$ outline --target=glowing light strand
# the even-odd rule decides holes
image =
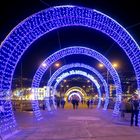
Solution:
[[[87,95],[85,91],[80,87],[76,86],[69,88],[66,92],[64,96],[68,96],[71,92],[77,92],[81,93],[82,96],[86,96]]]

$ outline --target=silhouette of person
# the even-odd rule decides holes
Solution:
[[[79,101],[77,98],[75,101],[75,105],[76,109],[78,109]]]
[[[135,116],[135,126],[138,126],[138,120],[139,108],[139,104],[138,95],[133,95],[130,102],[131,104],[131,126],[133,126],[134,118]]]
[[[90,104],[90,100],[88,98],[87,102],[87,106],[89,109]]]
[[[122,99],[120,106],[120,111],[122,119],[123,118],[125,117],[126,105],[125,99]]]
[[[61,101],[61,107],[64,108],[65,104],[65,100],[63,98]]]
[[[72,102],[71,100],[73,107],[73,109],[76,109],[76,99],[74,98],[72,98]]]

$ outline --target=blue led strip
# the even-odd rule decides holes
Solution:
[[[36,72],[33,79],[32,84],[32,88],[37,87],[35,88],[39,87],[40,83],[41,80],[43,76],[49,67],[54,63],[60,59],[67,56],[72,55],[83,55],[90,56],[90,57],[95,59],[102,63],[107,69],[112,77],[115,85],[116,85],[116,101],[113,112],[114,115],[118,115],[119,111],[119,108],[121,100],[121,94],[122,92],[121,83],[118,75],[117,72],[112,65],[103,55],[96,51],[92,49],[84,47],[79,46],[76,46],[72,47],[68,47],[60,50],[51,55],[45,60],[42,63]]]
[[[83,26],[98,30],[105,34],[111,38],[124,50],[131,62],[133,66],[136,75],[137,81],[137,88],[139,92],[140,90],[140,49],[138,45],[131,35],[117,22],[110,17],[96,10],[91,9],[83,7],[74,6],[68,5],[64,5],[66,6],[58,6],[43,10],[27,18],[17,25],[8,35],[4,40],[1,45],[0,48],[0,97],[7,96],[4,92],[5,90],[10,92],[11,88],[12,79],[14,72],[15,68],[19,60],[26,50],[32,43],[45,34],[48,33],[53,30],[58,28],[70,26]],[[12,119],[14,124],[15,122],[14,116],[10,114],[13,114],[10,101],[5,104],[9,109],[9,115]],[[10,129],[10,127],[12,125],[8,125]],[[2,126],[1,124],[0,127]]]
[[[59,81],[57,81],[53,87],[53,96],[55,94],[56,90],[57,87],[62,80],[72,75],[81,75],[90,79],[95,85],[97,89],[98,93],[98,103],[97,108],[100,108],[101,102],[101,95],[100,86],[96,79],[92,76],[93,75],[87,76],[90,74],[88,74],[84,71],[80,70],[72,70],[64,73],[61,73],[63,74],[59,76],[56,80],[60,77]],[[77,71],[78,73],[75,72]],[[67,74],[68,72],[68,76]]]
[[[103,77],[97,70],[90,66],[82,63],[73,63],[71,64],[65,65],[61,67],[56,71],[55,71],[47,83],[47,87],[51,87],[51,86],[58,76],[66,70],[73,68],[73,69],[76,68],[83,68],[87,70],[89,70],[95,74],[100,80],[102,83],[104,87],[105,95],[106,95],[105,97],[105,101],[104,108],[102,109],[106,110],[109,102],[109,93],[107,84]]]

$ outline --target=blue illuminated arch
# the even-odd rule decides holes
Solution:
[[[82,68],[92,71],[98,78],[99,78],[102,83],[104,87],[106,97],[105,99],[104,110],[106,110],[108,105],[109,99],[109,95],[108,86],[106,82],[103,77],[97,70],[90,66],[82,63],[73,63],[71,64],[65,65],[60,68],[56,71],[55,71],[49,80],[47,84],[47,87],[51,87],[52,83],[55,81],[58,76],[66,70],[73,68],[73,69],[75,68],[79,68],[77,67]],[[48,92],[49,94],[49,91]]]
[[[97,108],[100,108],[101,102],[101,95],[100,86],[96,79],[91,75],[86,73],[85,71],[79,70],[71,70],[67,72],[66,72],[59,76],[56,80],[57,81],[54,86],[53,89],[53,96],[55,94],[56,90],[57,87],[62,80],[72,75],[81,75],[90,79],[95,85],[97,89],[98,93],[98,99],[99,99],[98,103]],[[58,78],[58,82],[57,80]]]
[[[113,114],[118,114],[120,109],[119,108],[121,100],[121,95],[122,91],[121,84],[119,77],[116,71],[112,65],[109,61],[109,60],[104,57],[103,55],[96,51],[92,49],[84,47],[79,46],[75,46],[73,47],[68,47],[60,50],[51,55],[45,60],[42,63],[36,72],[33,79],[32,84],[32,88],[34,91],[34,96],[38,95],[37,94],[37,90],[35,90],[39,87],[40,83],[41,80],[43,76],[49,67],[55,62],[64,57],[71,55],[83,55],[90,56],[90,57],[95,59],[104,64],[104,65],[107,69],[112,77],[115,85],[116,87],[116,102],[114,108]],[[36,101],[33,106],[36,114],[40,114],[39,111],[38,106],[38,102]],[[37,110],[36,108],[37,106]]]
[[[45,34],[51,31],[62,27],[73,26],[83,26],[98,30],[105,34],[114,40],[125,52],[129,58],[133,66],[136,75],[138,92],[140,89],[140,49],[138,45],[129,33],[117,22],[110,17],[96,10],[91,9],[83,7],[74,6],[68,5],[63,6],[58,6],[43,10],[29,17],[16,26],[8,35],[1,44],[0,49],[0,97],[5,98],[9,96],[8,92],[11,88],[12,79],[15,68],[19,60],[28,47],[36,40]],[[7,127],[4,129],[11,129],[11,127],[15,127],[15,119],[12,110],[11,101],[6,102],[0,102],[3,104],[4,108],[7,112],[7,117],[11,120],[9,124],[8,118],[2,121],[6,123]],[[5,126],[3,124],[1,128]]]

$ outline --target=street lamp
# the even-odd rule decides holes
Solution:
[[[111,93],[110,92],[109,79],[109,73],[108,69],[106,73],[107,75],[107,84],[109,91],[110,95]],[[119,63],[113,62],[112,65],[116,70],[119,66]],[[99,63],[98,66],[100,68],[104,68],[104,65],[101,63]]]
[[[118,63],[112,63],[112,64],[114,68],[118,68],[119,67]]]
[[[118,68],[119,67],[118,63],[114,62],[113,64],[112,62],[112,66],[115,68]],[[107,84],[108,86],[109,76],[109,71],[107,69]],[[104,64],[100,63],[98,65],[99,68],[104,68]]]
[[[62,65],[58,62],[57,61],[54,65],[56,68],[60,67]],[[50,69],[50,79],[51,77],[52,69],[51,65],[49,71]]]
[[[58,63],[55,63],[55,67],[60,67],[60,63],[56,62]]]
[[[46,63],[42,63],[42,66],[45,67],[48,65]]]
[[[97,65],[101,68],[103,68],[105,66],[101,63],[100,63]]]

